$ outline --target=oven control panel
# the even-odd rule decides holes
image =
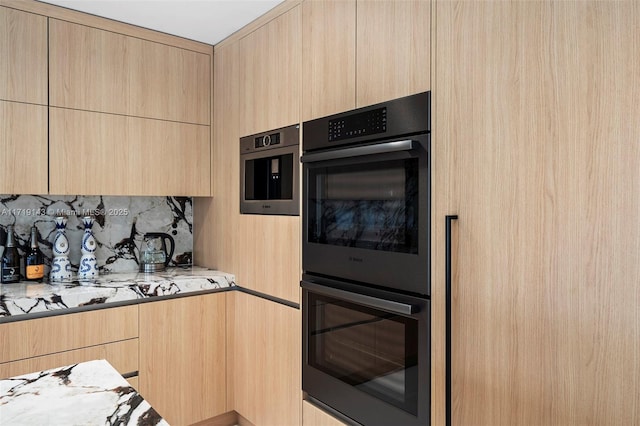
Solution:
[[[339,118],[328,121],[328,138],[329,142],[382,133],[386,132],[387,128],[387,108],[384,107],[350,115],[343,115]]]

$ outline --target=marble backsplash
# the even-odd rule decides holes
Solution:
[[[52,255],[52,246],[55,233],[54,217],[62,215],[68,218],[66,234],[70,244],[69,259],[75,274],[81,256],[80,247],[84,228],[82,222],[82,216],[89,215],[94,217],[93,233],[98,244],[96,252],[100,273],[117,272],[132,272],[138,270],[138,252],[143,235],[148,232],[163,232],[172,236],[176,246],[170,266],[190,265],[192,261],[193,240],[192,229],[193,220],[192,199],[187,197],[133,197],[111,196],[74,196],[0,195],[0,251],[2,251],[6,240],[6,225],[15,225],[16,244],[24,255],[29,244],[30,229],[34,224],[37,228],[40,248],[44,255],[46,265],[50,266]]]

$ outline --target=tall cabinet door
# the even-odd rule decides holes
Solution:
[[[240,95],[238,123],[241,136],[285,126],[300,122],[301,47],[300,6],[296,6],[254,31],[238,42],[240,85],[238,89]],[[224,150],[232,150],[231,157],[215,159],[213,164],[223,164],[223,168],[230,170],[233,182],[225,192],[233,194],[230,201],[235,208],[236,228],[226,228],[224,234],[234,241],[235,253],[231,262],[239,285],[266,294],[299,303],[300,257],[300,216],[239,214],[239,150],[238,139],[215,140],[215,144],[229,144]],[[229,169],[228,158],[235,164]],[[237,75],[230,75],[231,80]]]
[[[431,0],[409,0],[403,1],[381,0],[358,0],[357,7],[357,107],[364,106],[428,90],[430,86],[430,16]]]
[[[233,409],[254,425],[269,425],[298,426],[302,424],[301,355],[302,318],[301,310],[238,291],[228,293],[230,309],[227,310],[227,362],[229,382],[227,389],[228,410]]]
[[[0,194],[46,194],[48,190],[47,155],[47,18],[37,15],[0,6],[0,77],[0,163]]]
[[[443,349],[444,214],[458,213],[459,219],[453,226],[454,235],[452,367],[452,417],[454,425],[628,425],[640,423],[640,220],[640,55],[640,3],[633,1],[607,2],[488,2],[446,1],[436,3],[435,114],[435,219],[433,304],[435,381],[437,418],[432,423],[443,424]]]
[[[305,1],[302,5],[302,73],[303,77],[302,92],[302,120],[305,121],[337,113],[355,108],[356,56],[356,0],[328,0],[324,1]]]
[[[301,22],[299,5],[261,27],[240,40],[240,50],[241,66],[239,71],[240,84],[241,112],[240,129],[243,136],[298,123],[300,118],[300,59],[301,45],[300,28]]]
[[[22,102],[43,105],[47,105],[47,17],[16,10],[0,6],[0,69],[0,100]]]
[[[0,152],[0,194],[44,194],[48,193],[47,156],[47,106],[12,102],[0,101]]]
[[[140,356],[139,391],[148,402],[172,425],[191,425],[219,415],[225,412],[226,384],[225,326],[227,293],[215,293],[140,304],[139,308],[140,328],[139,338]]]

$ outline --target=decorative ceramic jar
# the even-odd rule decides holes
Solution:
[[[82,255],[79,266],[78,273],[78,278],[81,280],[88,280],[97,278],[99,274],[96,255],[95,254],[97,247],[97,243],[93,234],[92,229],[94,221],[93,217],[89,216],[86,216],[82,218],[84,226],[84,234],[82,238],[82,242],[81,249]]]
[[[67,218],[63,216],[59,216],[55,218],[56,232],[53,245],[53,257],[50,275],[50,281],[71,281],[72,277],[71,265],[68,258],[69,250],[69,243],[66,234],[66,230]]]

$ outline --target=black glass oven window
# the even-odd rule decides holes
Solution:
[[[250,200],[271,200],[292,199],[293,183],[293,154],[282,155],[255,159],[246,161],[245,170],[245,199]]]
[[[308,242],[394,252],[418,254],[418,158],[407,159],[355,164],[341,166],[313,168],[309,170],[308,223]]]
[[[370,308],[322,295],[309,293],[309,299],[308,364],[362,391],[391,404],[412,414],[417,416],[418,394],[418,320]]]

